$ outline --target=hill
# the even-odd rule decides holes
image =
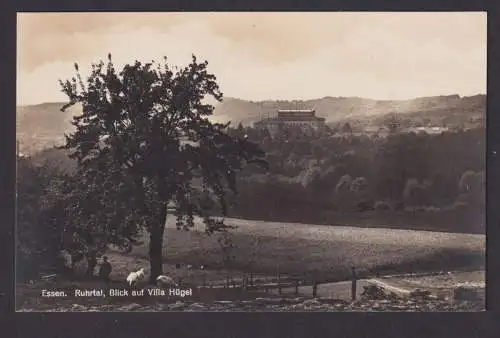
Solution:
[[[21,152],[31,154],[38,151],[60,144],[64,141],[64,134],[70,132],[73,127],[71,124],[72,117],[81,112],[80,107],[72,107],[62,113],[60,110],[64,103],[58,102],[53,103],[45,103],[36,105],[16,106],[16,135],[21,144]]]
[[[256,102],[233,98],[225,98],[223,102],[216,105],[213,119],[219,121],[232,121],[233,125],[240,123],[247,125],[273,114],[279,109],[314,108],[318,116],[325,117],[328,124],[335,124],[350,121],[356,121],[361,125],[383,125],[388,115],[396,114],[410,120],[410,124],[426,126],[476,126],[483,123],[486,107],[486,95],[479,95],[467,97],[461,97],[457,95],[424,97],[408,100],[377,100],[355,97],[326,97],[319,99],[300,101],[269,100]],[[32,153],[62,142],[65,134],[72,129],[70,122],[73,115],[77,114],[81,111],[79,107],[73,107],[64,112],[59,111],[64,103],[58,102],[16,107],[17,123],[17,136],[21,143],[21,152]]]
[[[326,118],[326,123],[333,124],[349,120],[363,120],[364,124],[379,124],[382,116],[389,114],[404,114],[406,118],[418,120],[429,119],[423,124],[434,125],[440,125],[444,123],[450,125],[459,125],[482,120],[486,110],[486,95],[463,97],[456,95],[445,96],[424,97],[408,100],[377,100],[355,97],[325,97],[320,99],[301,101],[261,101],[255,102],[232,98],[227,98],[216,107],[215,115],[221,118],[231,119],[234,124],[240,123],[247,125],[269,115],[274,115],[278,109],[290,109],[311,108],[315,109],[318,116]]]

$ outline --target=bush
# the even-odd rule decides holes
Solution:
[[[405,212],[423,212],[434,213],[442,211],[440,210],[442,209],[434,206],[406,206],[404,209]]]
[[[467,203],[460,201],[455,201],[454,203],[446,207],[445,206],[445,210],[450,211],[458,211],[467,209],[468,205]]]
[[[441,210],[440,208],[433,206],[427,206],[426,208],[425,206],[425,211],[428,212],[440,212]]]
[[[377,201],[374,205],[374,209],[378,211],[388,211],[392,209],[391,205],[388,202],[384,201]]]
[[[343,175],[339,180],[336,186],[335,191],[337,195],[343,191],[347,191],[350,190],[352,182],[353,181],[351,176],[349,175]]]
[[[394,203],[393,208],[396,211],[404,211],[405,205],[403,201],[398,201]]]
[[[413,212],[411,213],[420,212],[425,212],[429,209],[427,208],[429,207],[420,205],[421,206],[406,206],[404,209],[405,212]]]
[[[404,212],[415,212],[417,211],[415,206],[405,206],[404,208]]]
[[[345,211],[351,208],[353,204],[353,194],[351,190],[352,178],[350,175],[343,175],[339,180],[335,188],[334,202],[339,211]]]
[[[363,200],[365,201],[358,202],[355,207],[355,210],[361,212],[371,211],[374,210],[374,202],[369,200]]]
[[[407,181],[403,194],[403,197],[406,205],[422,205],[429,200],[428,195],[428,191],[431,185],[430,182],[426,181],[422,184],[419,183],[417,179],[412,178]]]
[[[462,193],[477,193],[482,191],[484,183],[484,175],[480,172],[476,172],[469,170],[464,172],[461,177],[459,183],[459,191]]]
[[[367,179],[363,177],[357,177],[353,180],[352,181],[350,186],[350,190],[357,193],[361,193],[366,192],[369,187]]]
[[[62,247],[61,235],[62,231],[55,214],[58,210],[57,197],[61,181],[58,173],[47,167],[35,167],[29,159],[18,159],[17,195],[17,217],[16,238],[17,268],[16,273],[19,280],[33,279],[46,270],[52,272],[62,269],[63,262],[60,256],[60,251]]]

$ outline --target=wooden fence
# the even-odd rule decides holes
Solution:
[[[223,283],[207,283],[206,279],[204,278],[201,288],[217,288],[238,289],[243,292],[248,291],[257,291],[267,293],[272,293],[282,295],[294,295],[305,294],[298,291],[302,287],[311,287],[311,293],[312,297],[317,297],[319,283],[316,281],[300,275],[288,275],[279,273],[274,277],[258,275],[249,273],[238,276],[227,275]],[[357,285],[358,277],[354,267],[351,268],[351,299],[355,301],[357,292]]]

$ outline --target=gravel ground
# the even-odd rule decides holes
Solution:
[[[40,308],[34,309],[24,308],[18,311],[26,312],[33,311],[48,311],[52,312],[81,311],[87,312],[92,311],[139,311],[144,312],[155,311],[172,311],[179,312],[183,311],[250,312],[363,312],[397,312],[401,311],[410,312],[427,312],[431,311],[452,312],[471,312],[484,311],[484,305],[472,302],[455,302],[420,300],[360,300],[351,302],[326,298],[307,299],[301,298],[258,298],[254,300],[242,301],[219,301],[211,303],[203,303],[184,301],[179,301],[169,304],[142,305],[137,303],[133,303],[125,305],[114,305],[86,306],[75,304],[53,308]]]
[[[409,277],[395,278],[395,279],[412,286],[418,287],[429,288],[447,288],[452,287],[463,284],[476,284],[484,287],[485,283],[485,271],[471,271],[469,272],[451,272],[444,274],[431,276]]]
[[[52,289],[55,284],[48,282],[43,285],[24,285],[18,288],[25,299],[19,306],[19,311],[53,311],[57,312],[66,311],[204,311],[215,312],[234,311],[238,312],[269,311],[285,312],[332,311],[337,312],[348,311],[421,311],[425,312],[448,311],[454,312],[469,311],[484,311],[485,307],[484,298],[484,286],[478,290],[483,295],[473,301],[453,300],[453,290],[460,285],[472,285],[484,283],[484,272],[455,272],[451,274],[414,277],[397,277],[387,278],[394,286],[395,280],[399,281],[410,280],[412,284],[406,283],[407,291],[439,289],[449,291],[449,297],[443,298],[431,296],[427,297],[409,295],[398,297],[387,289],[378,287],[381,294],[364,294],[364,287],[374,285],[367,280],[359,280],[356,301],[350,301],[350,282],[343,282],[322,284],[318,285],[318,298],[311,298],[311,286],[303,286],[299,288],[299,295],[294,295],[295,288],[283,289],[283,294],[279,295],[275,289],[266,295],[256,292],[245,294],[236,293],[230,296],[231,289],[205,289],[210,292],[217,292],[211,298],[201,297],[199,293],[193,298],[180,299],[175,297],[147,298],[86,298],[84,304],[75,304],[75,298],[41,300],[39,296],[41,288]],[[61,282],[56,283],[59,289],[68,290],[75,287],[82,288],[81,283]],[[87,282],[86,288],[102,288],[101,282]],[[117,285],[112,288],[121,286]]]

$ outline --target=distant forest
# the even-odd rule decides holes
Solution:
[[[237,179],[238,194],[231,197],[228,216],[255,219],[324,224],[375,226],[480,233],[484,232],[484,210],[485,128],[448,131],[438,134],[393,132],[386,137],[335,133],[330,130],[313,136],[293,134],[288,130],[273,138],[264,131],[240,125],[229,129],[229,133],[258,143],[266,153],[270,167],[268,171],[252,166],[245,169]],[[63,150],[50,148],[36,154],[29,160],[32,164],[71,173],[76,167]]]
[[[222,102],[216,104],[213,119],[221,122],[232,121],[232,125],[236,127],[240,122],[244,126],[249,126],[263,118],[275,115],[278,109],[314,108],[317,116],[325,118],[328,126],[334,129],[348,121],[354,132],[361,132],[367,128],[374,128],[386,125],[388,121],[396,116],[404,127],[446,127],[451,129],[460,128],[464,129],[484,126],[484,119],[486,108],[486,95],[478,95],[466,97],[455,95],[443,96],[424,97],[408,100],[375,100],[353,97],[326,97],[319,99],[303,101],[264,101],[254,102],[228,97]],[[64,141],[63,134],[73,130],[70,122],[73,116],[81,113],[81,107],[75,106],[63,113],[59,110],[65,103],[59,102],[17,107],[17,136],[21,143],[21,151],[30,154],[56,144],[60,144]]]

